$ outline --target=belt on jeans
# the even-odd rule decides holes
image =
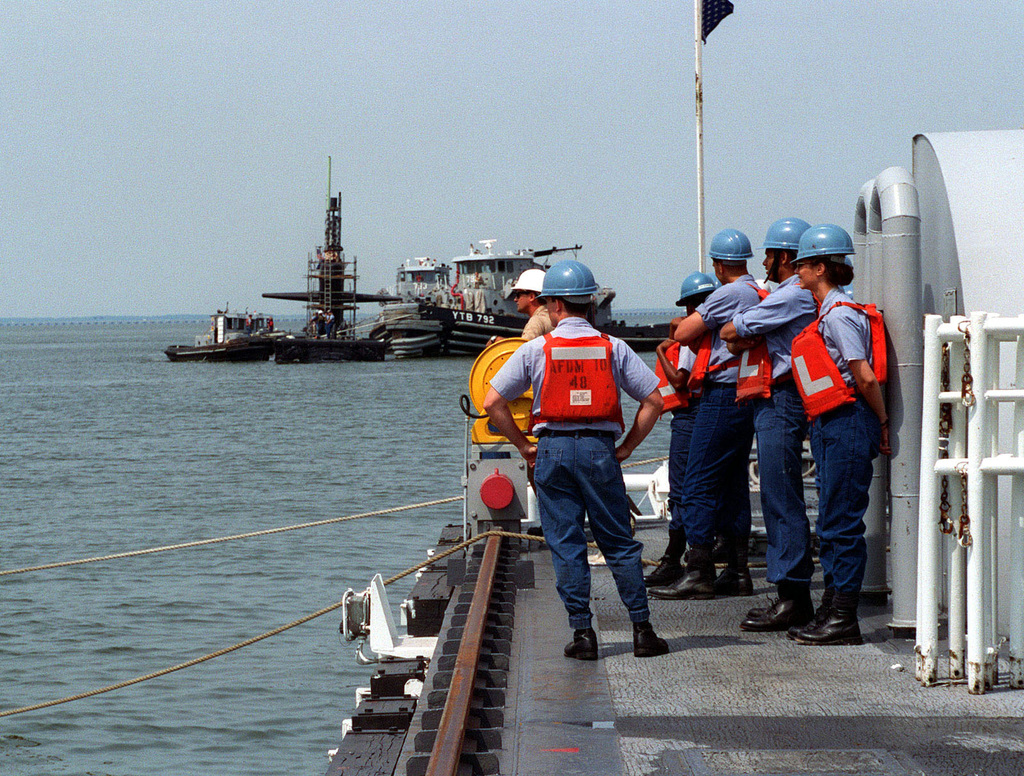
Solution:
[[[547,436],[580,437],[601,437],[614,438],[615,434],[611,431],[588,429],[566,430],[543,429],[537,432],[537,438]]]

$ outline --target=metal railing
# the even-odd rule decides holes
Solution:
[[[978,312],[943,323],[940,316],[925,317],[924,378],[918,556],[916,677],[924,686],[938,682],[940,601],[944,575],[948,586],[949,677],[952,681],[964,676],[965,643],[967,691],[979,695],[996,684],[1000,644],[997,626],[1000,591],[1009,599],[1009,687],[1024,688],[1024,391],[1018,386],[1024,386],[1024,318]],[[998,476],[1011,477],[1010,516],[1004,523],[1010,544],[1006,590],[999,591],[998,547],[1000,538]],[[1014,344],[1015,369],[1012,380],[1016,388],[1000,388],[1000,344]],[[999,423],[999,407],[1006,402],[1012,405],[1012,423]],[[1013,452],[999,453],[1001,433],[1004,445]]]

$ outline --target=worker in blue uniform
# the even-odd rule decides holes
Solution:
[[[546,271],[541,295],[556,329],[521,346],[493,377],[483,404],[492,424],[517,447],[533,470],[541,523],[555,569],[557,590],[566,608],[573,637],[563,654],[578,660],[597,660],[598,646],[590,605],[591,580],[584,524],[585,515],[633,624],[633,652],[636,657],[651,657],[667,653],[669,645],[651,627],[641,559],[642,544],[631,535],[629,506],[620,466],[654,427],[663,404],[656,376],[623,341],[600,334],[586,320],[598,288],[590,269],[576,260],[562,260]],[[537,445],[532,445],[516,424],[507,404],[532,386],[534,392],[533,417]],[[622,390],[640,403],[630,429],[616,447],[616,439],[625,431],[619,394]]]
[[[681,563],[686,547],[686,536],[683,518],[684,491],[683,483],[693,427],[700,398],[700,391],[690,391],[687,384],[697,355],[689,347],[681,347],[671,336],[684,318],[678,317],[670,321],[669,338],[658,345],[656,353],[661,373],[665,375],[668,388],[674,389],[665,399],[667,409],[674,393],[676,406],[667,411],[672,412],[668,470],[669,493],[668,502],[670,517],[668,532],[668,545],[657,566],[644,580],[649,588],[670,585],[686,573]],[[696,309],[719,285],[714,279],[702,272],[693,272],[682,281],[679,298],[675,305],[685,307],[687,316],[692,315]],[[668,354],[677,354],[673,364]]]
[[[766,280],[779,285],[759,304],[735,315],[721,330],[721,336],[734,352],[743,353],[738,391],[753,401],[761,502],[767,536],[767,581],[778,586],[778,596],[765,607],[752,608],[739,628],[749,631],[784,631],[793,626],[803,626],[813,618],[814,610],[810,595],[810,583],[813,572],[810,528],[805,505],[802,472],[803,443],[809,429],[801,399],[791,374],[791,340],[816,318],[816,304],[810,292],[800,287],[793,265],[801,236],[811,225],[799,218],[783,218],[770,225],[764,241]],[[763,351],[763,358],[753,355]]]
[[[879,453],[889,455],[888,415],[880,385],[885,379],[885,326],[873,306],[856,305],[842,289],[853,281],[853,268],[847,262],[854,249],[849,233],[832,223],[809,228],[801,237],[795,263],[800,285],[812,293],[820,308],[817,318],[792,343],[793,374],[811,422],[811,448],[818,470],[819,502],[816,528],[825,587],[822,604],[809,625],[791,628],[788,635],[801,644],[817,645],[862,644],[857,612],[867,557],[863,517],[868,506],[873,460]]]
[[[751,595],[753,590],[747,565],[751,515],[749,497],[748,461],[753,437],[753,409],[750,402],[736,402],[739,357],[729,352],[718,331],[737,314],[759,303],[761,291],[747,270],[746,261],[753,257],[748,237],[737,229],[725,229],[713,236],[709,252],[717,278],[723,284],[676,327],[673,337],[684,346],[696,348],[697,356],[690,379],[691,388],[701,388],[702,396],[694,424],[682,488],[685,495],[683,518],[689,547],[685,575],[669,586],[650,588],[650,596],[663,599],[709,599],[718,594]],[[717,581],[712,556],[716,525],[726,540],[729,553],[728,566]]]

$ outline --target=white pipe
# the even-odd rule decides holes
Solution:
[[[958,680],[964,678],[966,637],[966,550],[958,543],[955,533],[945,538],[948,550],[949,586],[948,621],[949,663],[949,678]],[[950,454],[952,458],[966,461],[966,409],[958,396],[952,407]],[[957,328],[964,318],[955,316],[950,322],[950,364],[951,386],[959,384],[959,376],[963,374],[964,358],[964,338]],[[964,496],[959,475],[950,477],[949,482],[951,509],[955,510],[951,515],[955,525]]]
[[[937,528],[939,477],[934,470],[938,456],[940,407],[935,398],[940,390],[941,356],[942,344],[937,335],[942,316],[925,315],[923,391],[924,396],[921,429],[920,487],[918,539],[917,624],[915,676],[925,687],[937,682],[938,665],[939,593],[941,581],[941,534]]]
[[[862,587],[862,592],[888,594],[890,590],[887,577],[886,548],[888,544],[887,521],[889,497],[888,459],[880,454],[872,463],[872,479],[869,488],[869,501],[864,517],[867,556],[864,581]],[[874,303],[885,313],[885,304],[882,278],[889,272],[883,255],[882,238],[883,222],[876,179],[863,184],[854,222],[864,228],[864,278],[857,286],[858,292],[865,295],[857,300],[863,303]],[[855,284],[861,270],[855,267]]]
[[[917,191],[911,173],[900,167],[890,167],[880,173],[875,180],[882,222],[881,251],[885,275],[876,279],[884,310],[890,342],[889,379],[886,389],[892,455],[888,460],[888,482],[890,498],[890,517],[889,542],[892,579],[892,628],[912,628],[916,620],[916,594],[920,473],[923,363],[922,298],[920,241],[921,223]],[[885,550],[875,556],[881,561],[880,576],[885,579]],[[885,533],[884,515],[877,531]]]
[[[968,548],[967,573],[967,680],[969,694],[983,694],[986,689],[986,637],[985,618],[987,593],[986,576],[987,567],[984,508],[984,476],[981,472],[981,459],[986,449],[985,434],[988,430],[986,402],[976,395],[968,413],[968,509],[972,542]],[[976,391],[982,388],[977,377],[987,374],[987,351],[984,325],[986,316],[985,312],[973,312],[970,317],[970,356]]]
[[[985,609],[985,636],[986,648],[985,675],[986,687],[991,688],[996,685],[998,654],[997,616],[998,608],[997,574],[998,552],[997,527],[998,517],[998,475],[984,475],[985,520],[984,527],[987,546],[986,582],[988,598]],[[986,415],[985,456],[991,459],[998,453],[999,419],[999,405],[989,398],[992,389],[997,388],[1000,382],[1000,365],[999,340],[989,336],[988,326],[986,326],[985,344],[988,369],[982,375],[983,402],[989,405]],[[997,316],[992,316],[986,320],[994,322]]]
[[[875,182],[873,178],[862,185],[855,209],[853,240],[855,252],[854,260],[855,274],[854,284],[855,297],[862,302],[871,302],[876,300],[872,283],[872,259],[869,254],[867,236],[868,227],[867,204],[875,197],[874,190]]]
[[[1024,688],[1024,477],[1013,476],[1011,488],[1010,538],[1010,567],[1008,577],[1010,607],[1009,618],[1009,687],[1014,688]],[[1024,406],[1017,402],[1013,411],[1014,454],[1024,460]],[[1018,339],[1016,351],[1016,386],[1024,385],[1024,339]]]

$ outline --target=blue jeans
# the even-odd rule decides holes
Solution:
[[[853,403],[845,405],[814,419],[811,434],[812,451],[819,471],[819,513],[816,529],[820,542],[820,557],[825,584],[840,593],[858,593],[862,585],[866,563],[865,527],[863,517],[868,505],[868,495],[872,477],[872,460],[878,455],[882,428],[877,417],[861,397]]]
[[[753,408],[750,402],[736,404],[736,389],[734,384],[717,384],[707,380],[694,424],[683,485],[686,501],[683,508],[685,529],[689,546],[713,545],[716,529],[735,542],[749,539],[751,519],[749,495],[748,463],[753,436]]]
[[[802,443],[808,432],[806,416],[795,382],[788,382],[774,387],[771,398],[754,400],[754,420],[757,442],[760,495],[768,542],[767,553],[767,580],[772,583],[788,582],[809,585],[813,571],[810,528],[805,505],[802,474]]]
[[[668,466],[669,494],[668,500],[670,513],[669,530],[684,529],[683,506],[683,485],[690,444],[699,401],[691,400],[690,406],[675,411],[671,421],[671,433]]]
[[[650,618],[641,562],[642,544],[630,535],[630,510],[619,464],[615,457],[615,443],[611,437],[577,437],[565,435],[542,435],[539,440],[534,476],[541,522],[556,574],[556,587],[568,613],[570,628],[579,629],[591,627],[590,591],[591,580],[583,517],[588,516],[592,534],[612,573],[620,596],[632,622],[643,622]]]

